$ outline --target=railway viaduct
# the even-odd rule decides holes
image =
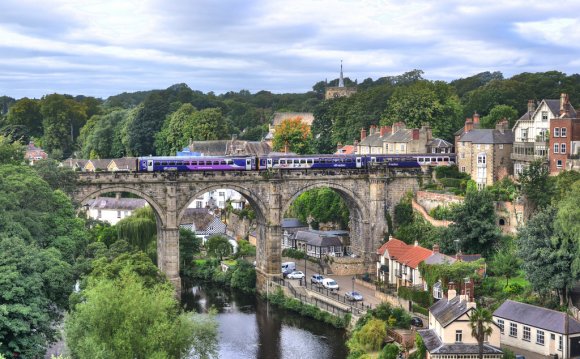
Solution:
[[[324,187],[333,189],[344,199],[350,210],[351,247],[354,253],[363,256],[367,261],[371,260],[387,229],[385,212],[392,213],[395,206],[408,190],[417,190],[424,174],[419,169],[413,172],[395,171],[391,169],[376,169],[368,171],[320,170],[277,172],[206,172],[162,173],[88,172],[80,173],[74,199],[78,205],[82,205],[92,198],[111,192],[130,192],[146,200],[154,210],[157,222],[157,246],[158,266],[180,292],[181,282],[179,274],[179,223],[186,209],[193,200],[206,192],[221,188],[228,188],[240,192],[251,205],[256,214],[258,240],[257,245],[257,290],[264,290],[268,279],[274,276],[280,276],[281,260],[282,219],[292,202],[301,194],[312,189]]]

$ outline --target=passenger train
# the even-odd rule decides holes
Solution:
[[[314,169],[364,169],[376,167],[407,168],[426,166],[434,166],[455,164],[455,154],[407,154],[333,155],[318,154],[314,155],[272,155],[256,157],[252,156],[153,156],[137,158],[137,172],[160,172],[175,171],[179,172],[200,171],[263,171],[272,169],[285,170]]]

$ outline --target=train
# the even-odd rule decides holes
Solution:
[[[318,154],[312,155],[289,155],[245,156],[159,156],[137,157],[137,172],[184,172],[207,171],[256,171],[279,170],[328,169],[348,169],[359,170],[377,167],[406,168],[417,168],[423,166],[434,166],[454,164],[456,159],[455,154],[381,154],[347,155]]]

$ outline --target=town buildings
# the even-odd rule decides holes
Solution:
[[[222,221],[206,208],[187,208],[181,219],[180,227],[189,230],[193,232],[205,242],[211,235],[225,235],[227,227]]]
[[[93,219],[102,221],[113,225],[117,224],[120,220],[129,216],[136,210],[149,205],[144,199],[136,198],[122,198],[119,193],[114,197],[98,197],[87,202],[86,206],[87,216]]]
[[[25,152],[25,156],[24,156],[30,165],[34,165],[35,161],[42,160],[48,158],[48,156],[46,152],[40,148],[35,146],[34,142],[30,141],[26,148]]]
[[[471,178],[476,182],[479,188],[483,188],[491,185],[512,173],[512,162],[510,157],[514,140],[514,136],[512,130],[508,129],[508,121],[505,119],[497,123],[495,129],[481,129],[479,121],[480,117],[476,112],[473,117],[466,119],[464,127],[455,133],[455,145],[457,156],[457,163],[460,171],[470,174]]]
[[[423,126],[419,129],[408,129],[404,122],[398,122],[390,126],[384,126],[378,127],[374,125],[370,127],[368,135],[366,129],[361,130],[360,142],[356,146],[356,153],[364,155],[373,154],[413,154],[436,153],[450,153],[452,146],[449,142],[441,139],[433,139],[431,129],[428,125]]]
[[[576,110],[571,105],[567,94],[561,94],[559,106],[558,116],[550,120],[550,125],[549,148],[550,149],[549,162],[550,173],[555,175],[564,170],[580,170],[580,120],[577,116]]]
[[[526,359],[555,358],[562,358],[566,359],[580,356],[580,322],[565,313],[507,299],[492,315],[499,328],[501,347],[512,351],[516,354],[524,355]]]

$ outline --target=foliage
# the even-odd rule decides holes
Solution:
[[[397,359],[400,351],[399,347],[395,344],[387,344],[382,350],[379,355],[377,359]]]
[[[454,212],[456,209],[457,205],[452,203],[448,206],[442,206],[438,205],[438,206],[429,211],[429,215],[435,219],[440,220],[451,220],[453,217]]]
[[[467,173],[461,172],[459,170],[457,165],[452,165],[448,166],[439,166],[435,167],[435,172],[437,180],[438,179],[446,178],[463,179],[469,179],[470,177]]]
[[[488,189],[492,195],[495,201],[514,201],[518,196],[519,192],[517,186],[509,177],[505,177],[499,181],[495,182],[492,186],[488,187]]]
[[[77,176],[71,168],[66,166],[60,166],[60,162],[50,159],[41,160],[36,162],[33,167],[41,178],[46,181],[53,190],[57,190],[58,189],[69,195],[72,195],[76,188]]]
[[[26,98],[20,99],[10,106],[6,119],[6,124],[10,126],[19,126],[24,128],[22,141],[23,139],[25,141],[31,137],[41,137],[43,133],[42,124],[42,115],[40,111],[40,100],[30,99]]]
[[[355,330],[360,329],[366,322],[372,318],[376,318],[388,323],[392,327],[408,329],[410,324],[411,318],[409,314],[403,309],[399,307],[392,307],[388,302],[383,302],[377,306],[373,309],[368,311],[366,315],[359,320],[356,325]],[[394,324],[390,322],[394,319]]]
[[[298,218],[301,222],[305,223],[309,222],[309,218],[313,218],[310,224],[314,228],[318,228],[319,223],[330,222],[339,224],[341,228],[346,228],[349,222],[349,209],[345,202],[337,192],[329,188],[317,188],[303,193],[294,200],[290,207],[288,215]]]
[[[246,261],[242,260],[238,260],[234,270],[231,277],[231,287],[240,289],[246,292],[251,292],[255,291],[256,285],[256,271],[252,264]]]
[[[155,155],[154,140],[155,133],[161,129],[164,120],[169,108],[166,98],[158,93],[153,93],[145,100],[136,114],[135,118],[129,120],[127,124],[127,137],[126,139],[128,150],[127,154],[132,156],[149,155]]]
[[[233,250],[232,246],[229,242],[228,238],[222,235],[212,235],[207,241],[205,245],[209,256],[216,257],[221,261],[223,257],[232,254]]]
[[[414,214],[412,223],[399,227],[395,232],[394,236],[408,244],[412,244],[415,240],[422,246],[426,248],[432,248],[433,245],[439,243],[444,229],[440,227],[435,227],[428,222],[419,214]]]
[[[17,141],[13,141],[8,137],[0,135],[0,164],[11,164],[15,165],[20,164],[24,162],[24,148],[21,142]]]
[[[306,255],[306,254],[304,251],[296,249],[290,248],[285,248],[282,252],[282,256],[296,259],[304,259]]]
[[[301,117],[295,117],[297,118],[287,119],[283,121],[275,127],[275,131],[273,139],[273,150],[281,152],[291,152],[301,154],[311,153],[310,143],[312,138],[310,131],[310,128],[307,124],[303,123]]]
[[[490,268],[493,273],[498,276],[504,277],[506,280],[505,286],[507,287],[509,284],[509,279],[517,276],[518,274],[521,263],[520,259],[511,251],[498,251],[495,255],[493,260],[490,265]]]
[[[86,108],[83,104],[77,102],[65,95],[56,94],[52,94],[42,97],[41,102],[40,111],[43,118],[42,122],[43,130],[42,144],[45,151],[52,154],[56,150],[60,150],[65,158],[71,154],[75,148],[75,144],[74,139],[79,135],[81,127],[84,125],[87,119]]]
[[[155,215],[151,206],[146,206],[136,210],[128,217],[126,217],[119,221],[115,226],[117,229],[118,238],[126,241],[134,247],[148,253],[154,261],[156,257],[156,250],[151,250],[151,246],[156,243],[157,227]]]
[[[83,158],[116,158],[123,157],[129,153],[124,143],[126,132],[125,128],[130,121],[137,115],[138,110],[129,110],[117,109],[102,115],[96,115],[90,118],[81,130],[78,142]]]
[[[179,233],[179,256],[181,264],[180,266],[181,270],[192,263],[193,259],[195,253],[199,253],[201,248],[202,243],[201,238],[197,237],[192,231],[180,228]]]
[[[235,257],[255,256],[256,254],[256,247],[249,242],[249,241],[241,239],[243,240],[237,240],[238,246],[238,250]]]
[[[115,280],[119,278],[123,271],[133,273],[139,277],[142,284],[149,288],[152,288],[159,284],[168,284],[167,280],[147,255],[140,251],[135,252],[129,252],[118,254],[109,252],[107,256],[96,256],[92,264],[91,278],[98,280],[103,279]]]
[[[453,222],[449,225],[441,243],[441,250],[445,253],[449,253],[456,250],[455,240],[458,240],[457,247],[466,253],[470,254],[477,253],[481,254],[485,257],[492,253],[495,247],[499,245],[500,234],[496,224],[495,208],[492,196],[490,192],[486,190],[479,191],[467,191],[463,204],[458,205],[453,216]]]
[[[527,198],[532,212],[533,212],[546,207],[550,204],[554,191],[553,181],[549,176],[549,168],[540,160],[536,160],[523,170],[519,177],[522,194]]]
[[[386,325],[385,321],[375,318],[371,318],[358,330],[353,333],[351,338],[347,342],[347,346],[349,350],[360,349],[367,351],[374,351],[379,350],[386,335]]]
[[[576,278],[580,278],[580,180],[577,181],[571,186],[568,197],[562,200],[558,205],[558,209],[554,223],[554,228],[555,234],[559,241],[561,241],[563,246],[568,247],[575,247],[573,251],[573,255],[572,270],[573,274]],[[556,241],[553,237],[552,242]]]
[[[400,286],[397,291],[398,296],[404,299],[410,300],[418,304],[423,307],[429,307],[432,303],[432,299],[430,291],[418,290],[412,287],[408,287]]]
[[[394,207],[394,221],[395,229],[408,224],[412,223],[414,217],[413,210],[411,202],[412,198],[412,194],[410,193],[401,199],[401,201]]]
[[[0,353],[12,356],[12,352],[19,352],[22,357],[31,358],[43,356],[45,347],[57,339],[58,332],[54,324],[62,318],[62,312],[67,306],[67,296],[71,293],[73,286],[72,267],[62,259],[60,252],[54,248],[41,249],[34,243],[26,243],[23,239],[12,236],[3,230],[0,239],[0,304]]]
[[[75,357],[88,358],[130,358],[141,357],[164,358],[181,358],[187,355],[192,349],[199,357],[217,357],[217,322],[212,318],[180,313],[178,303],[174,297],[173,288],[169,285],[157,285],[152,288],[146,286],[138,276],[130,272],[122,271],[117,279],[96,279],[83,293],[85,300],[76,306],[66,321],[65,326],[68,347]]]
[[[479,351],[479,358],[482,359],[483,357],[483,347],[485,339],[492,334],[493,330],[493,323],[492,314],[487,308],[478,307],[471,311],[470,320],[471,336],[476,339],[478,343]]]
[[[509,122],[509,128],[512,128],[518,118],[518,113],[516,109],[511,106],[505,105],[495,105],[490,111],[488,115],[481,118],[481,127],[484,128],[493,129],[498,122],[503,119],[507,119]]]
[[[571,170],[569,171],[561,171],[555,178],[555,194],[553,199],[556,203],[566,198],[569,198],[569,192],[575,182],[580,181],[580,172]]]
[[[479,278],[479,273],[478,272],[484,265],[484,259],[480,259],[472,262],[458,261],[452,263],[432,264],[419,263],[419,270],[421,275],[428,285],[428,292],[430,292],[433,286],[437,281],[441,281],[444,290],[446,289],[449,282],[460,283],[466,278]]]

